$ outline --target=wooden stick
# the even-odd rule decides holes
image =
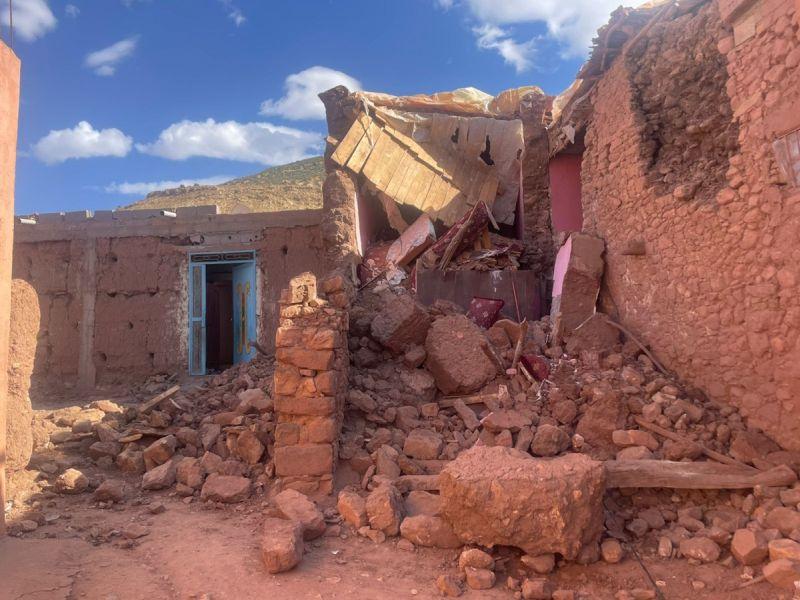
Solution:
[[[668,430],[649,422],[640,416],[636,416],[635,421],[642,427],[658,434],[673,441],[685,443],[689,443],[697,445],[705,455],[721,463],[755,471],[759,470],[723,454],[710,449],[695,441]]]
[[[451,408],[454,406],[454,402],[460,400],[466,405],[486,403],[496,404],[499,400],[498,393],[492,394],[476,394],[461,396],[443,396],[438,402],[440,408]]]
[[[516,345],[512,363],[511,368],[512,369],[516,370],[518,364],[522,354],[524,343],[527,333],[529,325],[527,319],[523,319],[520,325],[520,331],[518,339]]]
[[[608,323],[619,330],[631,339],[648,357],[661,372],[665,375],[669,375],[668,371],[663,366],[647,348],[644,344],[637,339],[629,330],[612,320],[609,316],[605,315],[605,318]]]
[[[638,460],[616,461],[604,461],[607,488],[659,488],[682,489],[749,489],[759,485],[774,487],[790,485],[797,481],[797,476],[792,469],[784,465],[762,472],[711,462],[679,462],[655,460]]]
[[[180,390],[180,385],[175,385],[163,392],[149,400],[140,406],[138,410],[141,415],[159,404],[162,401],[168,398]]]
[[[496,352],[495,350],[487,340],[483,340],[481,343],[481,347],[483,351],[490,359],[494,363],[498,373],[502,375],[505,371],[505,366],[500,356]]]

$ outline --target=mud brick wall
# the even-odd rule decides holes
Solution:
[[[8,349],[9,345],[9,319],[11,303],[11,272],[15,174],[20,77],[20,62],[12,51],[0,40],[0,506],[5,506],[6,417],[7,395],[7,372],[9,361]],[[5,533],[5,512],[0,517],[0,537]]]
[[[800,450],[800,248],[800,190],[786,182],[777,167],[771,143],[785,132],[800,126],[800,38],[796,0],[735,1],[710,2],[677,19],[656,25],[625,58],[618,59],[596,87],[593,97],[594,114],[587,132],[582,177],[585,230],[606,240],[606,276],[600,303],[650,344],[665,365],[717,401],[739,405],[751,425],[764,429],[788,449]],[[644,242],[645,255],[635,256],[623,254],[629,243]]]
[[[523,259],[528,268],[544,274],[551,273],[556,253],[551,222],[548,167],[549,147],[547,132],[543,123],[543,118],[548,102],[548,97],[539,93],[529,93],[521,99],[520,110],[520,117],[522,121],[525,147],[521,161],[522,198],[524,215],[524,229],[523,238],[526,247]]]
[[[30,282],[39,296],[41,315],[33,377],[33,398],[38,389],[66,385],[116,384],[136,381],[155,373],[184,373],[188,367],[188,253],[240,250],[256,250],[259,339],[265,348],[271,348],[278,319],[278,300],[280,292],[294,273],[316,268],[321,252],[318,211],[306,211],[314,215],[275,213],[271,214],[198,216],[190,214],[175,219],[119,214],[106,221],[102,215],[41,215],[38,225],[18,225],[14,249],[14,277]]]
[[[280,325],[276,333],[276,368],[274,378],[275,409],[277,416],[275,435],[275,470],[283,485],[309,494],[331,494],[348,381],[350,359],[347,344],[349,324],[348,309],[353,293],[345,277],[337,274],[320,281],[320,290],[327,295],[328,300],[317,296],[317,280],[311,273],[305,273],[292,279],[289,287],[282,293]]]

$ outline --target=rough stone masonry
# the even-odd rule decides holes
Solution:
[[[275,408],[277,415],[275,435],[275,470],[283,485],[307,493],[331,494],[333,490],[333,475],[338,454],[338,442],[347,390],[350,357],[347,346],[348,312],[352,289],[346,278],[336,273],[320,283],[321,291],[328,295],[329,301],[317,296],[317,280],[313,274],[305,273],[292,279],[281,295],[280,326],[276,333],[276,367],[274,377]]]

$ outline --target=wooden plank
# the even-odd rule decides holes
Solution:
[[[406,154],[405,149],[397,143],[393,143],[388,147],[381,164],[379,168],[372,176],[374,184],[380,189],[385,191],[392,178],[393,174],[398,169],[402,156]]]
[[[369,126],[359,142],[356,146],[347,162],[347,167],[355,173],[359,173],[362,171],[364,164],[370,155],[382,133],[382,131],[374,122],[370,122]]]
[[[175,385],[142,404],[137,408],[140,414],[144,413],[148,411],[159,404],[159,403],[173,395],[180,390],[180,385]]]
[[[363,175],[374,183],[374,176],[382,167],[384,163],[386,152],[395,145],[395,141],[388,135],[382,135],[376,143],[362,170]]]
[[[746,469],[750,469],[752,471],[756,471],[757,469],[723,454],[712,450],[695,441],[663,428],[650,422],[639,416],[635,416],[635,421],[642,427],[656,433],[673,441],[684,443],[696,444],[703,452],[707,456],[721,463]]]
[[[659,488],[682,489],[749,489],[759,485],[770,487],[779,487],[793,484],[798,478],[792,469],[784,465],[762,472],[711,462],[678,462],[655,460],[630,460],[628,461],[604,461],[607,488]]]
[[[397,192],[400,188],[412,165],[415,161],[411,155],[405,152],[400,158],[398,166],[396,170],[392,175],[391,179],[385,187],[385,192],[390,198],[395,198]]]
[[[333,153],[331,158],[338,164],[342,166],[346,165],[356,146],[366,132],[368,126],[371,121],[365,114],[361,113],[337,147]]]
[[[460,400],[466,405],[483,403],[489,406],[494,405],[499,401],[499,397],[497,393],[491,394],[476,394],[460,396],[443,396],[438,402],[439,408],[452,408],[455,401]]]
[[[405,193],[397,197],[398,202],[415,206],[419,208],[422,204],[434,178],[438,178],[438,175],[423,164],[418,171],[417,176],[410,186],[406,187]]]

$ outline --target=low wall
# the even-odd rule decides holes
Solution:
[[[130,211],[39,215],[37,225],[17,224],[14,251],[14,277],[28,281],[38,292],[42,314],[32,386],[66,383],[88,386],[126,382],[155,373],[187,371],[188,253],[240,250],[256,250],[259,341],[265,348],[272,348],[278,317],[277,303],[281,290],[295,273],[318,268],[321,246],[319,228],[321,210],[222,216],[199,207],[179,210],[176,218],[161,216],[160,211]]]

